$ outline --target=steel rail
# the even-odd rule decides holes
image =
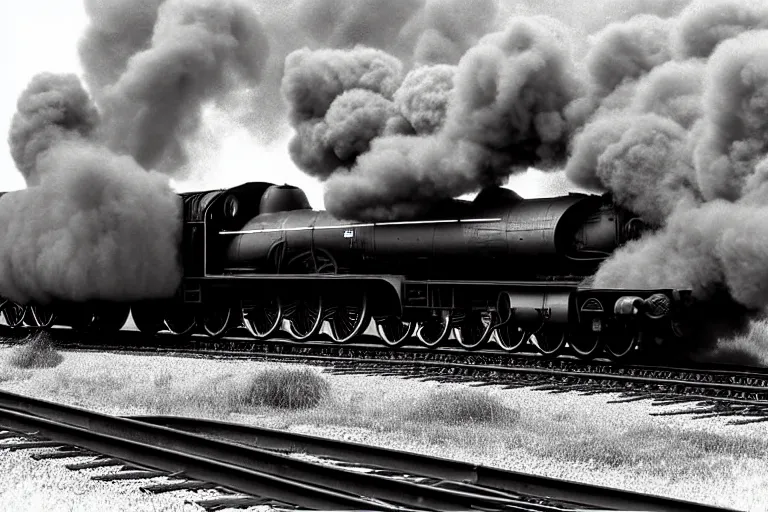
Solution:
[[[686,501],[640,493],[522,473],[396,450],[324,438],[226,422],[174,416],[130,416],[130,418],[156,425],[160,425],[270,450],[306,453],[317,456],[323,456],[368,466],[377,466],[406,473],[447,480],[519,494],[541,496],[566,502],[588,504],[595,507],[620,510],[673,511],[703,512],[729,510],[722,508]]]
[[[640,364],[618,364],[600,360],[584,361],[565,353],[556,359],[544,359],[542,355],[535,352],[522,352],[510,353],[497,349],[471,351],[450,347],[427,348],[420,346],[404,345],[395,349],[380,344],[358,343],[348,343],[342,344],[320,341],[297,342],[288,338],[278,337],[262,340],[258,340],[243,334],[230,334],[219,339],[212,339],[201,333],[193,333],[184,338],[185,342],[217,345],[228,342],[243,342],[247,344],[282,346],[307,350],[337,349],[343,347],[348,349],[372,352],[381,351],[428,356],[465,357],[498,357],[533,362],[555,361],[561,364],[568,364],[607,368],[614,371],[632,370],[648,372],[710,375],[716,377],[731,377],[749,379],[768,380],[768,368],[726,364],[713,366],[709,365],[680,367],[663,365],[659,366]],[[266,352],[233,351],[155,346],[161,352],[194,353],[231,356],[243,358],[266,355],[273,357],[291,357],[291,354]],[[75,348],[81,350],[120,350],[139,349],[142,347],[118,346],[88,346],[74,342]],[[51,332],[58,336],[66,338],[79,334],[67,328],[56,327]],[[146,337],[137,330],[120,330],[119,335],[127,337]],[[18,338],[22,332],[29,334],[33,328],[22,327],[7,333],[12,337]],[[179,340],[173,334],[160,332],[155,336],[159,339],[169,337]],[[0,344],[6,343],[0,339]]]
[[[0,417],[3,427],[27,431],[34,430],[36,434],[48,437],[55,437],[58,441],[101,453],[105,453],[120,459],[138,463],[145,466],[183,475],[193,479],[216,482],[225,487],[249,494],[272,497],[281,501],[315,509],[332,508],[346,509],[393,510],[397,508],[286,479],[170,449],[97,432],[89,429],[51,420],[32,414],[28,414],[0,407]]]
[[[557,377],[583,378],[605,380],[613,380],[623,382],[705,388],[763,394],[768,394],[768,386],[753,386],[734,384],[657,378],[587,372],[581,372],[543,368],[527,368],[491,365],[476,365],[461,363],[452,363],[433,361],[370,359],[366,358],[359,361],[365,363],[382,363],[397,365],[418,365],[430,367],[445,367],[494,372],[545,375]],[[299,356],[303,358],[312,359],[329,356]]]
[[[746,393],[768,394],[768,386],[755,386],[718,382],[687,380],[671,378],[648,377],[610,373],[605,373],[558,369],[515,366],[506,366],[412,359],[391,359],[365,358],[355,359],[349,356],[334,356],[286,353],[214,351],[209,355],[222,355],[246,358],[260,358],[267,357],[279,359],[301,359],[324,362],[355,362],[371,364],[389,364],[394,366],[411,365],[419,365],[430,367],[458,368],[476,371],[485,371],[573,378],[592,379],[607,381],[612,380],[620,382],[702,388],[724,391],[734,391]],[[699,370],[660,367],[645,368],[641,366],[631,368],[642,371],[685,373],[695,373]],[[317,345],[312,347],[308,344],[290,343],[297,348],[337,348],[343,347],[354,348],[344,345]],[[187,352],[191,354],[203,354],[207,352],[191,349],[160,349],[169,352]],[[741,377],[765,380],[768,376],[761,374],[748,374]],[[94,351],[107,349],[107,347],[80,347],[77,349]],[[731,376],[727,371],[722,376]],[[118,350],[126,350],[123,346]],[[430,355],[427,350],[423,354]],[[386,349],[382,347],[376,350]],[[628,367],[618,367],[623,369]]]
[[[176,465],[169,469],[159,464],[157,457],[136,459],[129,450],[115,453],[104,439],[145,445],[140,450],[147,451],[147,446],[160,446],[176,455],[221,463],[231,468],[242,468],[265,477],[298,481],[318,488],[341,489],[348,493],[418,509],[437,510],[464,510],[474,507],[501,509],[509,505],[520,504],[512,497],[503,497],[424,485],[310,462],[258,448],[207,438],[187,432],[126,418],[116,417],[6,392],[0,392],[0,420],[11,423],[10,428],[17,428],[20,424],[46,432],[52,432],[53,437],[84,448],[160,469],[176,471],[185,469]],[[222,481],[208,474],[201,476],[185,470],[189,477],[217,482],[226,487],[253,494],[273,496],[263,485],[256,488],[243,489],[239,481]],[[95,436],[104,436],[98,442],[86,437],[79,439],[70,428],[85,429]],[[371,508],[375,502],[365,501],[355,497],[351,504],[358,509],[362,503]],[[297,497],[289,494],[277,498],[296,503]],[[348,508],[351,502],[341,499],[334,506]],[[382,505],[375,510],[392,510],[394,506]],[[331,499],[325,498],[323,503],[330,503]],[[302,506],[313,506],[298,502]],[[18,417],[21,412],[26,418]]]

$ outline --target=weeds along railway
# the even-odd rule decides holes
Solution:
[[[179,336],[201,330],[213,338],[243,325],[255,339],[268,339],[284,325],[292,340],[305,341],[315,337],[327,321],[333,342],[348,343],[366,330],[372,320],[384,345],[397,347],[415,335],[425,347],[443,346],[451,335],[466,350],[480,349],[493,341],[504,351],[515,352],[530,339],[541,354],[554,357],[567,349],[586,359],[604,354],[615,360],[628,359],[642,351],[670,352],[682,345],[689,327],[693,302],[689,290],[661,289],[650,290],[596,289],[587,284],[598,265],[623,244],[639,236],[646,227],[641,219],[615,205],[609,197],[579,194],[541,199],[523,199],[507,188],[485,188],[473,201],[451,200],[437,205],[416,220],[385,222],[349,222],[311,208],[304,192],[294,186],[255,182],[228,189],[179,194],[183,203],[183,232],[180,250],[183,279],[174,298],[130,303],[80,303],[20,304],[4,299],[0,311],[10,327],[68,325],[77,330],[110,332],[122,329],[130,312],[138,328],[147,335],[166,329]]]
[[[0,443],[0,448],[21,449],[53,448],[57,450],[32,455],[39,460],[88,456],[90,461],[66,465],[72,470],[122,465],[122,471],[93,477],[98,480],[143,479],[166,476],[167,482],[143,486],[143,492],[168,492],[181,489],[215,489],[221,493],[217,498],[196,502],[207,510],[267,505],[274,509],[357,510],[409,511],[422,510],[550,511],[596,509],[666,511],[709,511],[730,510],[692,502],[533,475],[400,451],[229,423],[188,418],[163,416],[119,417],[0,391],[0,438],[19,439],[11,444]]]

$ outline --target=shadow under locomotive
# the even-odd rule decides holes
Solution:
[[[692,301],[689,290],[658,289],[654,290],[593,289],[587,283],[589,277],[615,249],[643,232],[643,221],[613,204],[610,197],[579,194],[543,199],[523,199],[508,189],[488,188],[471,201],[448,200],[417,220],[384,222],[353,222],[335,218],[326,211],[312,211],[304,193],[298,188],[258,182],[227,189],[180,194],[184,204],[183,237],[181,250],[184,278],[176,296],[166,300],[127,304],[64,304],[24,306],[7,301],[0,306],[6,323],[12,326],[66,324],[85,331],[113,331],[122,328],[130,311],[139,330],[150,335],[165,329],[182,336],[199,329],[216,338],[234,327],[245,326],[254,338],[268,338],[284,326],[296,342],[315,338],[326,321],[333,341],[344,344],[364,332],[373,320],[383,343],[394,348],[415,336],[427,348],[444,345],[451,335],[466,350],[479,349],[491,342],[510,352],[521,349],[530,339],[543,355],[554,356],[568,348],[585,359],[605,354],[614,359],[627,359],[644,349],[681,346]]]

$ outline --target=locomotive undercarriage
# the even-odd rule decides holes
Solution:
[[[216,339],[234,328],[243,327],[256,339],[266,339],[283,330],[296,342],[308,341],[324,330],[336,344],[349,342],[373,327],[384,345],[396,348],[415,337],[426,348],[456,345],[469,351],[496,346],[507,353],[532,349],[549,358],[567,351],[585,360],[604,355],[615,360],[626,360],[661,341],[681,336],[674,328],[674,305],[681,303],[672,290],[660,291],[596,290],[580,288],[579,280],[557,280],[543,281],[406,279],[403,275],[349,274],[331,254],[321,249],[291,257],[282,273],[270,272],[255,274],[253,268],[229,268],[219,274],[186,278],[175,299],[137,303],[129,307],[138,330],[150,335],[166,330],[180,336],[201,332]],[[0,313],[9,327],[25,325],[44,328],[64,324],[85,332],[113,333],[124,326],[129,312],[128,304],[107,304],[23,306],[7,301],[0,304]]]
[[[180,336],[201,332],[213,338],[221,337],[233,328],[244,327],[254,339],[266,339],[283,330],[295,341],[303,342],[317,337],[323,329],[336,344],[350,342],[373,327],[384,346],[397,347],[416,337],[425,348],[456,346],[469,350],[496,348],[509,352],[536,350],[546,358],[569,352],[585,360],[604,355],[614,360],[627,360],[664,340],[679,337],[671,305],[679,301],[672,291],[581,290],[576,282],[543,282],[406,280],[399,276],[380,276],[306,273],[300,274],[232,276],[188,279],[179,296],[173,300],[144,302],[130,307],[136,328],[149,335],[166,330]],[[0,313],[9,327],[29,326],[45,328],[55,325],[69,325],[82,332],[101,333],[117,332],[125,324],[130,308],[125,304],[100,304],[80,306],[22,306],[6,300],[0,307]]]
[[[676,320],[672,305],[680,301],[673,291],[580,290],[578,282],[545,282],[405,280],[400,276],[336,275],[331,267],[322,273],[222,276],[186,280],[179,297],[173,300],[144,302],[130,307],[136,328],[149,335],[165,330],[180,336],[201,332],[216,339],[234,328],[243,327],[256,339],[266,339],[283,330],[295,341],[303,342],[317,337],[323,329],[335,343],[348,343],[373,326],[383,345],[396,348],[415,337],[426,348],[457,346],[469,350],[496,348],[509,352],[536,350],[546,358],[569,352],[585,360],[604,355],[614,360],[626,360],[663,341],[682,336],[675,328]],[[69,325],[84,332],[106,333],[119,331],[125,323],[130,309],[127,304],[103,304],[72,306],[22,306],[6,300],[0,307],[4,322],[10,327],[29,326],[45,328],[55,325]]]

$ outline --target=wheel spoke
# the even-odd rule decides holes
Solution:
[[[165,328],[163,316],[163,312],[165,308],[164,304],[160,302],[148,302],[135,303],[131,308],[131,315],[136,326],[141,333],[147,336],[153,336]]]
[[[258,339],[262,339],[267,338],[273,334],[280,328],[283,317],[283,312],[282,303],[278,297],[274,297],[269,299],[254,302],[248,301],[244,301],[242,305],[242,312],[244,325],[251,335]]]
[[[557,355],[564,349],[566,342],[566,332],[563,327],[555,325],[544,325],[534,336],[539,352],[548,357],[552,357]]]
[[[420,326],[418,331],[417,336],[421,343],[425,346],[431,348],[435,347],[446,340],[450,334],[451,316],[450,311],[444,310],[437,315],[425,321],[420,322]]]
[[[216,338],[223,336],[229,328],[232,315],[232,309],[228,307],[224,308],[218,308],[209,310],[205,312],[202,319],[203,329],[209,337]]]
[[[89,329],[94,332],[111,333],[121,330],[125,324],[128,318],[130,310],[127,305],[113,304],[98,304],[90,314],[91,318]]]
[[[603,344],[601,335],[597,333],[577,333],[569,339],[568,343],[573,351],[579,358],[586,359],[590,359],[596,357],[601,352]]]
[[[509,352],[513,352],[519,350],[528,340],[530,336],[530,332],[526,331],[519,327],[510,323],[506,323],[496,329],[496,339],[497,343],[502,350]]]
[[[412,335],[416,326],[414,322],[403,322],[398,316],[390,316],[375,320],[378,333],[380,337],[388,347],[396,347],[401,345],[407,341]]]
[[[179,336],[187,335],[193,331],[197,324],[195,316],[192,312],[186,309],[182,306],[174,306],[166,314],[164,322],[167,329],[173,334]]]
[[[43,328],[47,328],[53,325],[55,321],[55,312],[51,309],[40,306],[32,306],[31,309],[34,320],[37,326]]]
[[[454,335],[461,346],[469,350],[477,349],[489,340],[493,331],[492,327],[493,319],[490,313],[486,312],[472,312],[466,316],[460,326],[454,329]]]
[[[638,350],[642,339],[643,333],[634,326],[630,324],[622,326],[606,335],[605,349],[609,358],[615,361],[623,361],[631,358]]]
[[[22,325],[27,308],[11,301],[7,301],[2,308],[2,315],[7,325],[14,328]]]
[[[322,326],[323,312],[322,296],[318,295],[316,296],[297,300],[294,307],[286,315],[289,333],[294,340],[299,341],[305,341],[319,332]]]
[[[367,295],[363,293],[356,297],[353,304],[341,304],[337,306],[331,316],[329,321],[332,339],[339,343],[345,343],[357,336],[367,328],[370,318],[368,314],[367,299]]]

